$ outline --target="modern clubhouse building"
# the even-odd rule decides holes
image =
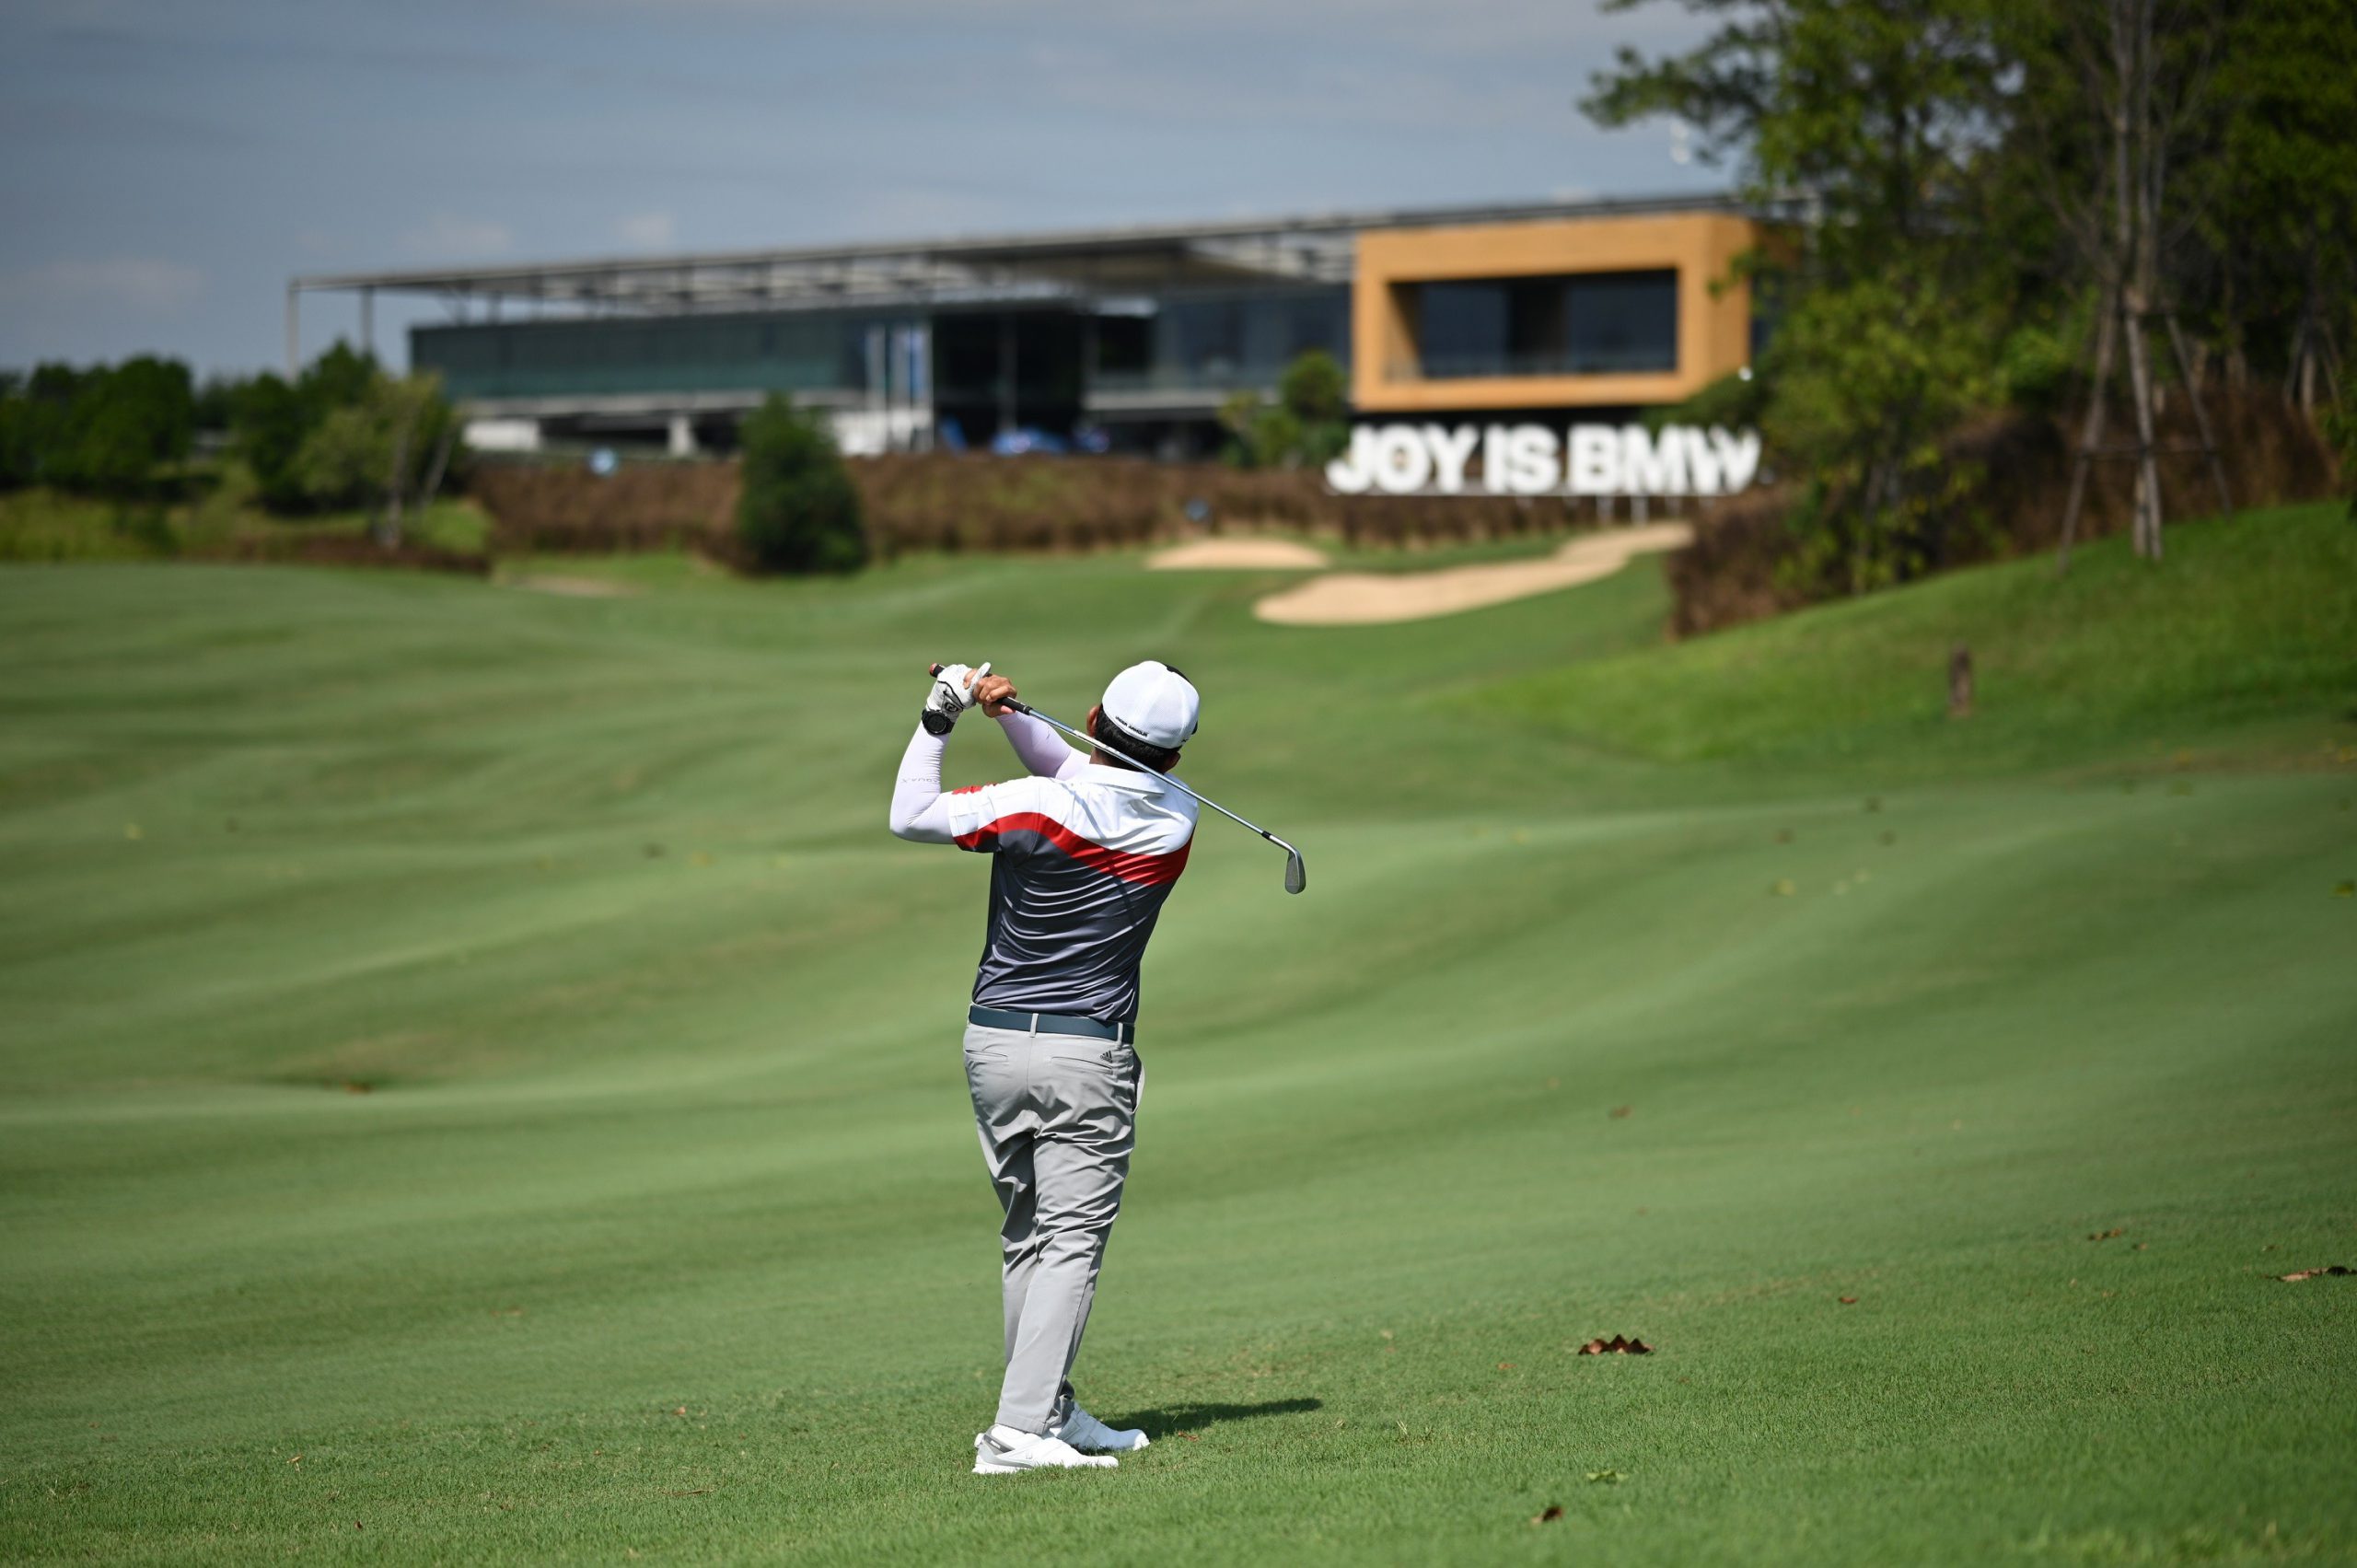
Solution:
[[[438,372],[468,414],[475,445],[525,450],[560,442],[659,446],[678,454],[733,445],[735,422],[773,391],[830,412],[846,450],[863,453],[1012,442],[1199,457],[1217,448],[1217,409],[1239,390],[1272,396],[1283,370],[1305,350],[1326,350],[1347,368],[1354,420],[1386,426],[1620,425],[1748,366],[1760,331],[1749,291],[1730,263],[1755,242],[1761,217],[1724,198],[1680,198],[1479,206],[938,240],[293,279],[288,291],[288,355],[299,359],[299,296],[322,290],[357,294],[366,340],[377,294],[428,295],[447,304],[448,320],[411,329],[412,365]]]

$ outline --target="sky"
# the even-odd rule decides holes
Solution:
[[[1701,29],[1675,0],[1608,14],[1596,0],[1205,0],[1157,5],[1090,0],[4,0],[0,22],[0,367],[162,352],[215,373],[283,363],[284,283],[294,274],[812,243],[865,241],[1498,200],[1650,194],[1723,189],[1726,173],[1689,159],[1678,128],[1660,122],[1608,134],[1576,110],[1590,75],[1623,44],[1650,54],[1689,46]],[[351,296],[305,296],[305,354],[359,330]],[[437,304],[379,296],[376,347],[400,366],[408,320],[442,319]]]

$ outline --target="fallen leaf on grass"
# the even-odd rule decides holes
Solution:
[[[1611,1109],[1608,1114],[1613,1119],[1626,1119],[1632,1115],[1633,1109],[1633,1105],[1621,1105]]]
[[[1653,1347],[1641,1340],[1616,1335],[1608,1340],[1601,1338],[1595,1339],[1583,1345],[1576,1353],[1583,1355],[1615,1353],[1643,1354],[1652,1353]]]
[[[1177,1435],[1190,1442],[1200,1442],[1199,1436],[1191,1433],[1180,1432]]]
[[[1533,1516],[1530,1522],[1533,1526],[1558,1520],[1563,1516],[1564,1511],[1561,1505],[1550,1505],[1539,1514]]]
[[[1586,1479],[1590,1483],[1617,1484],[1624,1479],[1621,1473],[1610,1468],[1586,1472]]]
[[[2088,1234],[2087,1239],[2091,1241],[2099,1241],[2118,1237],[2125,1234],[2121,1227],[2112,1227],[2103,1230]]]
[[[2344,880],[2337,884],[2334,889],[2334,896],[2338,898],[2347,898],[2357,897],[2357,881]]]
[[[1853,1295],[1840,1295],[1837,1300],[1843,1305],[1853,1305],[1857,1303],[1859,1298]]]
[[[664,1494],[672,1497],[686,1497],[708,1494],[713,1489],[708,1488],[682,1491],[666,1490]]]
[[[2353,1272],[2349,1267],[2341,1265],[2331,1265],[2301,1271],[2279,1276],[2283,1283],[2294,1283],[2316,1277],[2329,1276],[2343,1276]]]

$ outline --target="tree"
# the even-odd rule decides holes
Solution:
[[[56,364],[43,365],[0,401],[0,483],[23,484],[40,482],[120,498],[146,494],[156,483],[158,468],[186,457],[193,430],[193,390],[188,366],[179,362],[141,355],[113,367],[95,366],[85,371]]]
[[[773,393],[742,425],[741,486],[737,517],[738,540],[748,563],[759,572],[800,574],[853,572],[864,566],[870,556],[858,496],[830,432],[817,413],[796,408],[787,400]]]
[[[378,536],[398,544],[406,510],[431,499],[457,444],[458,418],[430,373],[395,378],[373,359],[338,342],[290,383],[268,372],[212,393],[227,403],[235,449],[251,470],[263,504],[280,513],[367,505],[377,509]]]
[[[2229,25],[2214,93],[2226,113],[2218,142],[2218,220],[2206,229],[2223,264],[2259,296],[2252,304],[2287,306],[2292,325],[2283,355],[2285,394],[2312,413],[2322,400],[2343,398],[2340,331],[2349,325],[2348,303],[2357,296],[2357,157],[2350,155],[2351,126],[2357,123],[2357,72],[2319,68],[2319,62],[2357,59],[2357,9],[2304,0],[2241,0]]]
[[[1249,468],[1320,467],[1349,446],[1347,377],[1338,361],[1322,350],[1308,350],[1296,356],[1283,372],[1274,405],[1250,390],[1237,391],[1221,405],[1218,420],[1237,438],[1229,452],[1230,459]]]
[[[1998,140],[2018,82],[2004,47],[1997,0],[1685,0],[1688,9],[1723,18],[1712,36],[1689,52],[1649,61],[1625,47],[1582,103],[1585,112],[1607,127],[1666,114],[1694,127],[1706,162],[1736,162],[1744,190],[1759,204],[1797,211],[1811,220],[1787,248],[1762,248],[1741,262],[1756,287],[1778,299],[1781,321],[1762,362],[1762,433],[1780,459],[1817,477],[1816,503],[1799,519],[1856,592],[1911,575],[1925,563],[1927,518],[1954,497],[1960,477],[1940,462],[1938,441],[1964,414],[1997,395],[1990,352],[2010,319],[2014,268],[1979,220],[1993,199],[1981,156]],[[1625,10],[1647,0],[1611,0]]]
[[[96,371],[86,386],[75,416],[81,426],[74,470],[81,487],[122,498],[151,489],[158,467],[187,457],[194,426],[193,388],[189,367],[183,363],[143,355],[126,361],[110,371]]]
[[[266,372],[247,382],[233,394],[231,422],[233,447],[251,471],[263,505],[276,511],[298,511],[308,503],[295,462],[313,424],[300,392],[281,377]]]

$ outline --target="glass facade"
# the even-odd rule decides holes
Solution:
[[[1016,401],[1025,408],[1077,408],[1084,367],[1090,386],[1114,391],[1221,391],[1274,386],[1286,365],[1306,349],[1323,349],[1347,366],[1350,357],[1350,294],[1344,285],[1185,292],[1124,301],[1111,313],[1091,314],[1085,308],[944,311],[930,316],[939,401],[981,408],[1003,407],[1004,353],[1016,368]],[[441,373],[450,395],[461,399],[536,398],[721,390],[862,392],[867,386],[869,332],[878,325],[905,326],[924,314],[842,311],[697,317],[549,319],[415,328],[411,341],[413,363]]]
[[[1401,287],[1418,350],[1412,373],[1428,379],[1674,372],[1678,366],[1678,293],[1675,269],[1424,283]]]
[[[1285,366],[1301,353],[1321,349],[1347,366],[1350,361],[1350,293],[1344,285],[1168,294],[1136,309],[1096,318],[1097,351],[1091,386],[1109,391],[1202,390],[1273,388]]]
[[[542,320],[414,328],[412,334],[412,363],[440,372],[451,397],[475,399],[751,389],[790,392],[863,389],[866,386],[869,331],[877,326],[907,324],[908,317],[856,312]]]

